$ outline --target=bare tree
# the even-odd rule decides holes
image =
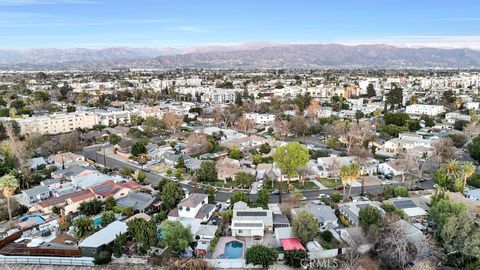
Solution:
[[[454,145],[453,141],[449,138],[443,138],[433,144],[434,151],[433,158],[437,164],[437,166],[442,163],[443,163],[448,160],[458,159],[457,153],[457,149]]]
[[[334,176],[334,180],[337,181],[339,176],[338,173],[339,175],[340,168],[340,164],[339,159],[335,156],[332,157],[331,169]]]
[[[371,141],[375,139],[375,131],[373,130],[368,122],[363,122],[359,124],[355,123],[351,123],[349,127],[347,132],[345,133],[347,149],[348,153],[352,147],[355,146],[364,146],[365,144],[366,143]]]
[[[213,110],[213,117],[218,126],[223,122],[225,125],[223,114],[221,108],[217,106]]]
[[[479,122],[470,122],[463,130],[464,134],[471,140],[472,139],[480,134],[480,125],[477,123]]]
[[[174,134],[181,125],[183,121],[182,117],[179,115],[173,112],[166,112],[163,117],[163,121],[168,129]]]
[[[247,133],[255,126],[254,124],[251,120],[244,116],[242,116],[235,125],[237,129],[241,130],[242,132]]]
[[[5,122],[5,128],[6,134],[9,140],[9,145],[11,153],[15,158],[17,163],[17,167],[21,170],[23,170],[29,164],[27,164],[32,155],[32,152],[28,149],[26,144],[18,138],[15,134],[14,129],[11,123],[7,122],[6,124]]]
[[[341,120],[337,120],[330,124],[325,125],[324,130],[326,135],[330,137],[337,137],[337,138],[345,134],[347,130],[347,125],[345,121]]]
[[[350,270],[355,270],[357,269],[362,257],[362,255],[358,250],[359,247],[358,244],[355,244],[346,250],[346,252],[342,255],[341,260],[342,258],[342,264],[343,268],[341,269]]]
[[[78,150],[81,146],[80,133],[77,131],[76,131],[69,133],[60,135],[59,140],[59,147],[61,151],[68,152],[74,152]]]
[[[191,133],[186,139],[185,147],[190,149],[190,154],[204,153],[205,152],[211,147],[211,144],[206,134],[198,133]]]
[[[420,180],[423,175],[423,171],[425,163],[425,161],[417,154],[410,152],[408,152],[400,156],[399,160],[400,168],[401,166],[403,172],[402,181],[406,179],[411,180],[409,184],[414,184],[419,180]]]
[[[299,115],[295,115],[290,121],[289,124],[289,128],[291,132],[297,136],[302,135],[300,136],[305,136],[305,135],[308,130],[308,126],[305,120],[305,118]]]
[[[308,117],[312,119],[312,120],[316,120],[318,115],[319,110],[320,112],[321,106],[320,101],[317,99],[315,98],[311,100],[309,105],[306,109],[307,114],[308,112]]]
[[[352,156],[357,156],[356,161],[360,164],[361,168],[364,168],[370,165],[370,158],[372,157],[372,153],[366,148],[360,145],[354,145],[350,150],[349,155]],[[361,190],[361,194],[364,194],[365,186],[365,177],[360,174]]]
[[[284,120],[276,120],[274,124],[274,130],[276,134],[280,135],[280,137],[284,137],[288,136],[289,132],[289,125],[288,121]]]
[[[374,246],[376,251],[388,266],[392,266],[401,269],[410,261],[416,258],[418,254],[416,246],[407,238],[406,227],[402,223],[398,221],[398,217],[391,215],[387,215],[385,218],[385,222],[384,226],[380,228],[380,233]]]

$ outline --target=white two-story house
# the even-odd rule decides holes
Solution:
[[[168,219],[176,221],[183,218],[198,219],[202,221],[206,221],[209,220],[215,210],[215,205],[211,204],[208,204],[208,195],[206,194],[193,193],[188,197],[182,200],[177,206],[177,207],[171,210],[168,215]]]
[[[234,204],[232,221],[231,228],[232,232],[232,236],[255,237],[259,237],[263,238],[265,231],[273,232],[273,212],[270,210],[266,210],[260,207],[256,208],[251,208],[245,203],[240,201]]]

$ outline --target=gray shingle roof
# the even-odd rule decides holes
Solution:
[[[137,192],[133,192],[131,193],[125,197],[121,198],[117,200],[117,205],[118,205],[125,208],[131,207],[133,210],[138,211],[142,211],[149,207],[155,201],[155,197],[151,195],[146,193]]]
[[[50,192],[49,191],[48,187],[44,186],[37,186],[30,189],[24,190],[22,191],[28,196],[35,196],[39,194],[46,193]]]

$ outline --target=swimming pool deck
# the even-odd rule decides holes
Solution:
[[[243,246],[242,254],[241,258],[244,258],[245,254],[246,245],[245,242],[234,237],[220,237],[215,248],[215,250],[212,256],[212,258],[217,259],[222,255],[225,253],[225,248],[226,244],[233,241],[240,242],[244,245]]]

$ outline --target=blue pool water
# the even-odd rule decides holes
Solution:
[[[25,222],[29,220],[31,220],[35,222],[35,223],[39,225],[44,223],[45,221],[45,220],[42,216],[38,215],[29,215],[31,216],[22,217],[24,218],[20,219],[20,222]]]
[[[93,219],[94,223],[94,225],[97,229],[97,227],[101,227],[102,219],[102,218],[103,217],[99,216]]]
[[[229,259],[237,259],[242,257],[243,249],[243,243],[235,241],[231,241],[233,242],[228,242],[225,246],[225,251],[224,255]]]

